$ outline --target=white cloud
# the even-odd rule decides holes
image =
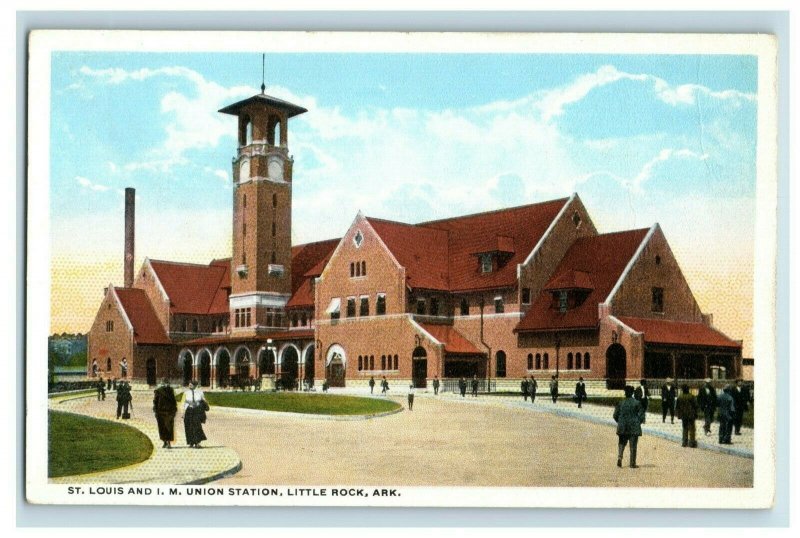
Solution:
[[[82,176],[76,176],[75,179],[79,185],[89,190],[99,192],[104,192],[110,190],[110,187],[94,182],[89,179]]]
[[[582,75],[570,83],[562,87],[544,92],[536,105],[540,110],[543,121],[548,121],[563,114],[565,107],[580,101],[586,97],[592,90],[623,80],[636,81],[652,85],[655,97],[664,103],[675,106],[680,105],[694,105],[698,94],[715,99],[730,101],[737,104],[743,101],[755,101],[755,94],[748,93],[730,89],[722,91],[714,91],[705,86],[696,84],[686,84],[674,86],[663,79],[649,74],[633,74],[618,70],[613,65],[606,65],[599,68],[595,72]]]

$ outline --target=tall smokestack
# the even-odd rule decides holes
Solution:
[[[124,270],[124,284],[126,288],[132,287],[133,283],[134,267],[133,269],[134,257],[135,231],[135,189],[128,186],[125,190],[125,237]]]

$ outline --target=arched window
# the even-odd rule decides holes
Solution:
[[[273,194],[272,197],[272,204],[273,208],[276,208],[277,206],[277,194]]]
[[[109,373],[111,371],[112,367],[112,365],[111,358],[109,357],[106,362],[106,369]]]
[[[271,235],[274,237],[276,234],[276,226],[275,222],[272,222],[271,227]]]
[[[366,263],[367,262],[363,261],[361,263],[361,274],[362,276],[366,276]]]
[[[244,194],[242,200],[242,204],[243,208],[246,208],[247,206],[247,198],[246,194]]]
[[[567,354],[567,369],[569,370],[573,369],[573,352],[572,354],[571,352]]]
[[[533,368],[533,356],[530,352],[527,356],[527,368],[528,370],[532,370]]]
[[[587,370],[591,369],[590,360],[590,355],[588,352],[584,354],[583,364],[583,368]]]
[[[579,351],[575,356],[575,369],[581,369],[582,363],[582,355]]]
[[[548,353],[544,353],[543,358],[543,369],[549,369],[549,355]]]
[[[183,332],[187,332],[188,330],[187,321],[186,319],[182,319],[181,322],[181,331]]]
[[[465,316],[469,315],[469,305],[468,301],[466,297],[465,297],[461,299],[460,306],[460,315]]]
[[[394,370],[398,370],[399,363],[398,360],[398,356],[396,353],[394,356]]]
[[[196,333],[199,332],[199,323],[197,319],[193,319],[192,324],[192,331]]]
[[[360,354],[358,357],[358,369],[360,372],[363,368],[363,358]]]
[[[496,353],[496,377],[501,378],[506,377],[506,356],[505,352],[501,350]]]
[[[297,327],[298,323],[298,319],[297,314],[295,314],[293,313],[291,317],[291,322],[293,327]]]
[[[355,265],[352,261],[350,264],[350,276],[351,278],[355,276]]]
[[[251,122],[248,117],[245,129],[246,130],[245,137],[246,144],[251,144],[253,140],[253,126],[252,122]]]
[[[281,123],[279,119],[278,121],[276,121],[274,126],[273,137],[274,145],[276,146],[280,146],[281,144]]]
[[[386,370],[386,357],[387,356],[383,355],[381,357],[381,368],[382,370]]]
[[[540,353],[537,353],[535,357],[535,369],[537,369],[538,370],[542,368],[542,364],[541,355]]]
[[[370,370],[374,370],[374,355],[370,355],[369,361],[370,369]]]

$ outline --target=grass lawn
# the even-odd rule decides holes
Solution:
[[[234,407],[263,410],[312,414],[343,415],[368,415],[396,410],[401,407],[398,403],[390,400],[349,396],[313,394],[285,392],[206,392],[205,397],[211,406]]]
[[[605,397],[597,397],[595,398],[588,398],[587,403],[614,407],[623,398]],[[648,411],[652,413],[662,414],[660,395],[657,399],[651,398],[648,402]],[[742,423],[744,427],[752,428],[754,423],[752,404],[749,409],[744,413]],[[698,416],[698,420],[702,420],[704,415],[701,409]],[[715,413],[715,422],[718,422],[717,417]]]
[[[146,460],[153,452],[153,445],[147,436],[132,427],[103,420],[60,412],[49,411],[48,477],[57,477],[97,472],[122,467]]]

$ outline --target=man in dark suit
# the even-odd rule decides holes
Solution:
[[[743,416],[744,414],[749,408],[751,398],[749,389],[747,386],[743,386],[743,382],[741,378],[736,380],[734,389],[733,387],[732,395],[734,400],[735,408],[733,423],[735,430],[735,435],[741,435],[741,431]]]
[[[162,385],[154,391],[153,409],[157,422],[159,432],[159,436],[163,443],[162,448],[171,448],[171,443],[174,442],[174,419],[177,412],[177,404],[173,388],[169,384],[169,379],[162,379]]]
[[[533,403],[535,402],[538,385],[537,381],[535,380],[533,376],[531,376],[528,385],[531,401]]]
[[[662,422],[664,424],[668,411],[670,415],[671,421],[674,425],[675,407],[677,395],[676,387],[672,383],[672,378],[667,377],[664,384],[661,388],[662,414]]]
[[[718,407],[719,433],[718,437],[720,444],[732,444],[731,437],[733,426],[733,421],[735,413],[735,405],[732,393],[732,389],[730,385],[726,385],[722,392],[718,397],[717,403]]]
[[[370,393],[372,394],[374,389],[375,383],[374,376],[371,376],[369,382]]]
[[[128,419],[130,418],[129,407],[132,401],[131,389],[127,382],[120,382],[118,385],[116,400],[117,404],[116,418]]]
[[[576,383],[575,394],[577,400],[578,408],[582,408],[582,401],[587,400],[587,394],[585,384],[583,378],[580,376],[578,382]]]
[[[438,378],[438,376],[436,376],[433,381],[434,394],[437,395],[440,387],[440,382]]]
[[[466,381],[464,377],[461,377],[459,381],[459,390],[462,397],[465,397],[467,385]]]
[[[714,387],[712,386],[710,377],[704,380],[704,385],[699,389],[698,396],[698,402],[704,414],[704,431],[706,436],[711,435],[711,425],[714,419],[714,415],[717,404],[717,395]]]
[[[97,393],[97,399],[98,401],[105,400],[105,394],[106,390],[105,387],[105,383],[102,377],[100,377],[100,378],[96,385]]]
[[[522,381],[521,382],[520,389],[522,393],[524,401],[527,401],[527,399],[529,395],[528,382],[527,378],[523,377]]]
[[[477,397],[478,391],[479,383],[478,379],[476,375],[473,376],[472,385],[472,393],[473,397]]]
[[[617,466],[622,468],[622,462],[625,446],[630,442],[630,468],[637,468],[636,457],[637,453],[638,439],[642,434],[641,424],[644,422],[644,410],[639,402],[633,398],[634,392],[633,387],[625,386],[625,399],[618,403],[613,414],[613,418],[617,423],[618,445],[618,453]]]
[[[646,414],[648,409],[650,394],[645,379],[640,379],[640,386],[636,388],[634,395],[635,395],[635,399],[639,402],[643,409],[645,414],[645,419],[642,420],[642,423],[646,422]]]
[[[550,382],[549,387],[552,400],[554,404],[557,402],[559,389],[558,385],[558,381],[557,376],[553,375]]]
[[[699,405],[695,396],[691,394],[688,385],[683,385],[681,391],[682,393],[677,400],[676,410],[678,417],[682,422],[682,447],[697,448],[695,424],[699,409]]]

